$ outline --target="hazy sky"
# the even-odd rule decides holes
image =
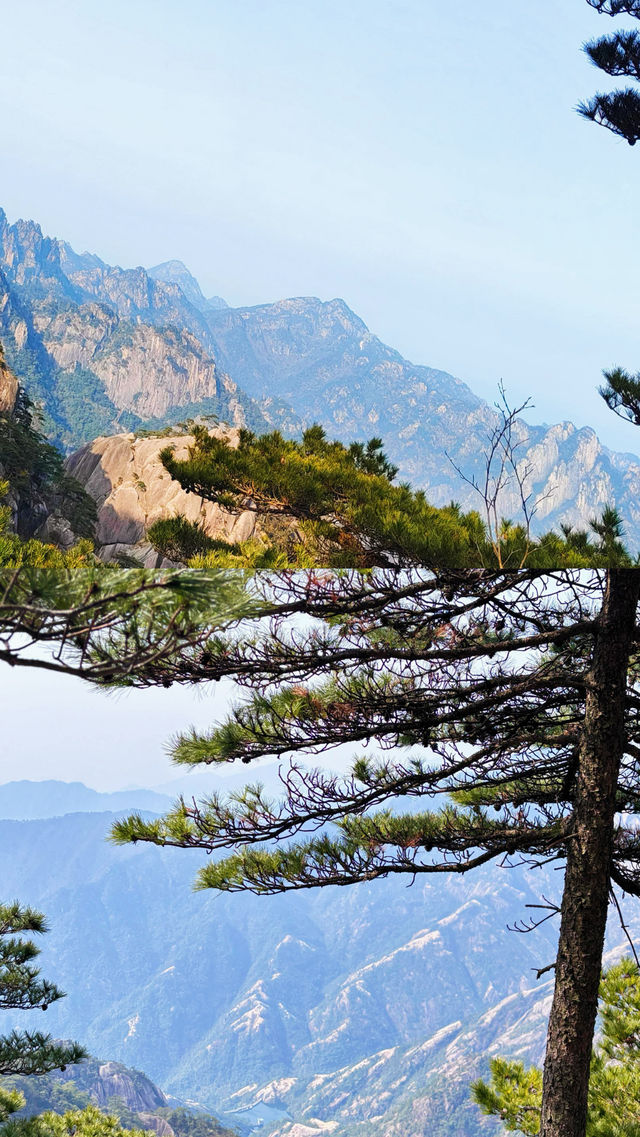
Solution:
[[[0,749],[0,784],[16,780],[46,780],[79,781],[97,790],[110,791],[133,787],[156,788],[181,778],[197,795],[212,789],[222,776],[240,774],[243,783],[261,779],[260,766],[277,764],[273,759],[251,763],[250,767],[237,764],[191,769],[173,765],[166,751],[172,737],[193,725],[203,732],[224,718],[232,704],[245,697],[230,681],[194,687],[178,686],[106,693],[76,678],[28,668],[12,668],[0,663],[0,721],[2,725],[2,745]],[[355,749],[346,746],[329,751],[320,763],[335,769],[346,769]],[[309,763],[314,765],[321,760],[309,755]]]
[[[11,668],[0,664],[0,717],[3,723],[0,759],[0,784],[11,780],[56,778],[66,781],[80,781],[98,790],[115,790],[135,785],[155,786],[179,776],[180,772],[170,762],[165,750],[170,738],[193,724],[204,730],[223,713],[228,697],[221,697],[213,684],[208,690],[179,687],[107,694],[78,679],[30,669]]]
[[[262,303],[293,295],[342,296],[377,334],[412,359],[451,371],[491,399],[501,377],[514,399],[533,394],[538,421],[571,417],[597,426],[605,442],[640,452],[640,433],[615,419],[595,394],[601,368],[618,363],[640,368],[638,333],[640,152],[579,118],[572,107],[608,81],[581,55],[581,42],[616,26],[580,0],[457,0],[111,0],[107,5],[78,0],[23,0],[3,6],[2,181],[0,199],[10,218],[33,216],[49,232],[125,267],[181,257],[211,293],[220,293],[233,305]]]

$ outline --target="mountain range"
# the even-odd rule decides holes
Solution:
[[[205,298],[196,280],[179,260],[148,269],[111,267],[92,253],[77,254],[66,242],[46,237],[34,221],[9,222],[0,210],[0,336],[11,368],[44,410],[46,430],[67,452],[101,435],[166,424],[198,415],[214,415],[222,421],[260,431],[276,427],[293,436],[315,420],[342,441],[380,436],[401,477],[426,490],[434,505],[456,499],[467,509],[481,503],[466,479],[483,478],[488,438],[497,423],[497,411],[475,395],[465,383],[442,371],[412,363],[374,336],[343,300],[300,297],[252,307],[229,308],[220,297]],[[514,435],[521,463],[529,470],[527,486],[539,503],[534,527],[549,528],[564,522],[584,526],[608,504],[615,502],[625,521],[627,541],[632,548],[640,547],[640,458],[610,451],[601,444],[594,431],[565,422],[549,426],[517,422]],[[500,500],[505,516],[517,516],[519,499],[512,485]]]
[[[138,810],[165,811],[171,803],[170,797],[152,790],[125,790],[112,793],[100,793],[79,782],[63,782],[56,780],[31,781],[21,780],[0,785],[0,819],[29,820],[54,817],[76,812],[92,812],[110,810],[117,812]]]
[[[43,944],[43,972],[70,994],[48,1010],[48,1026],[57,1036],[78,1038],[92,1051],[142,1070],[167,1092],[201,1104],[228,1122],[233,1119],[281,1137],[474,1137],[497,1131],[469,1102],[468,1082],[487,1071],[488,1054],[503,1053],[541,1060],[551,985],[546,977],[537,982],[534,972],[554,958],[554,929],[549,922],[529,936],[506,929],[528,914],[525,905],[558,892],[552,869],[487,868],[467,878],[420,878],[409,888],[398,879],[270,897],[194,893],[191,884],[202,855],[194,851],[111,846],[106,839],[114,814],[77,812],[50,819],[0,821],[0,841],[5,893],[45,910],[52,929]],[[80,788],[47,787],[57,810],[60,795],[80,802]],[[611,927],[608,958],[625,950],[623,933]],[[42,793],[35,784],[31,806],[21,784],[23,808],[38,812]],[[640,919],[627,913],[632,934],[640,931]],[[0,803],[11,797],[5,786]],[[90,793],[92,810],[100,804]]]

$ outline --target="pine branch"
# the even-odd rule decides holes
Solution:
[[[627,32],[619,32],[611,36],[601,38],[591,41],[584,46],[584,50],[595,66],[612,76],[624,76],[640,80],[640,32],[634,30]]]
[[[627,14],[640,19],[640,0],[587,0],[588,4],[600,13],[615,17],[620,15]]]
[[[608,129],[618,136],[624,138],[632,147],[640,138],[640,95],[633,88],[609,93],[599,93],[590,101],[579,104],[578,111],[582,116]]]

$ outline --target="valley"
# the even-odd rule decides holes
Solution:
[[[191,885],[199,854],[108,845],[106,838],[114,814],[98,811],[113,805],[108,796],[93,794],[89,812],[71,812],[57,818],[0,821],[0,845],[7,891],[46,910],[52,927],[45,946],[47,970],[69,994],[48,1012],[48,1027],[63,1037],[77,1037],[93,1052],[143,1071],[165,1091],[182,1100],[197,1101],[229,1124],[267,1116],[268,1126],[259,1130],[279,1135],[332,1132],[338,1137],[399,1137],[409,1131],[417,1137],[476,1137],[494,1130],[469,1101],[468,1083],[487,1069],[488,1055],[500,1053],[541,1060],[551,986],[547,976],[536,982],[534,971],[552,959],[555,938],[548,924],[533,935],[520,935],[506,928],[527,913],[524,905],[554,891],[553,871],[492,868],[465,879],[407,886],[398,880],[270,898],[193,893]],[[35,811],[39,783],[0,787],[0,812]],[[87,809],[87,792],[53,783],[60,809]],[[612,921],[607,960],[624,951],[625,939]],[[632,915],[630,930],[640,932],[637,915]]]

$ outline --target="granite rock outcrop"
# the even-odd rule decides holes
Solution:
[[[220,421],[261,431],[276,427],[293,436],[315,421],[322,424],[329,435],[345,442],[379,436],[402,478],[423,489],[436,506],[456,499],[466,510],[483,504],[469,483],[483,480],[487,442],[497,423],[497,410],[474,395],[466,384],[443,371],[412,363],[376,337],[342,299],[299,297],[251,307],[229,308],[220,297],[207,298],[181,261],[168,261],[151,269],[112,267],[91,253],[78,254],[65,242],[49,238],[31,220],[10,224],[0,210],[0,337],[5,343],[9,363],[44,410],[48,432],[68,452],[98,437],[210,414]],[[565,523],[583,528],[608,505],[615,504],[623,518],[627,543],[632,550],[640,549],[640,458],[606,449],[591,429],[567,422],[545,425],[517,422],[514,435],[520,468],[527,471],[526,488],[537,505],[533,529],[539,532]],[[514,483],[501,496],[502,515],[518,519],[520,500]]]
[[[147,567],[158,567],[165,563],[145,538],[147,530],[158,519],[180,515],[200,525],[208,536],[234,543],[242,543],[257,535],[259,528],[256,511],[248,510],[232,513],[183,489],[169,474],[162,464],[159,453],[166,447],[173,447],[176,457],[185,459],[194,437],[187,435],[152,437],[138,437],[131,433],[95,439],[67,459],[67,469],[93,499],[97,508],[96,549],[98,556],[106,561],[132,557]],[[221,431],[214,432],[229,437],[232,443],[237,440],[237,431]]]

